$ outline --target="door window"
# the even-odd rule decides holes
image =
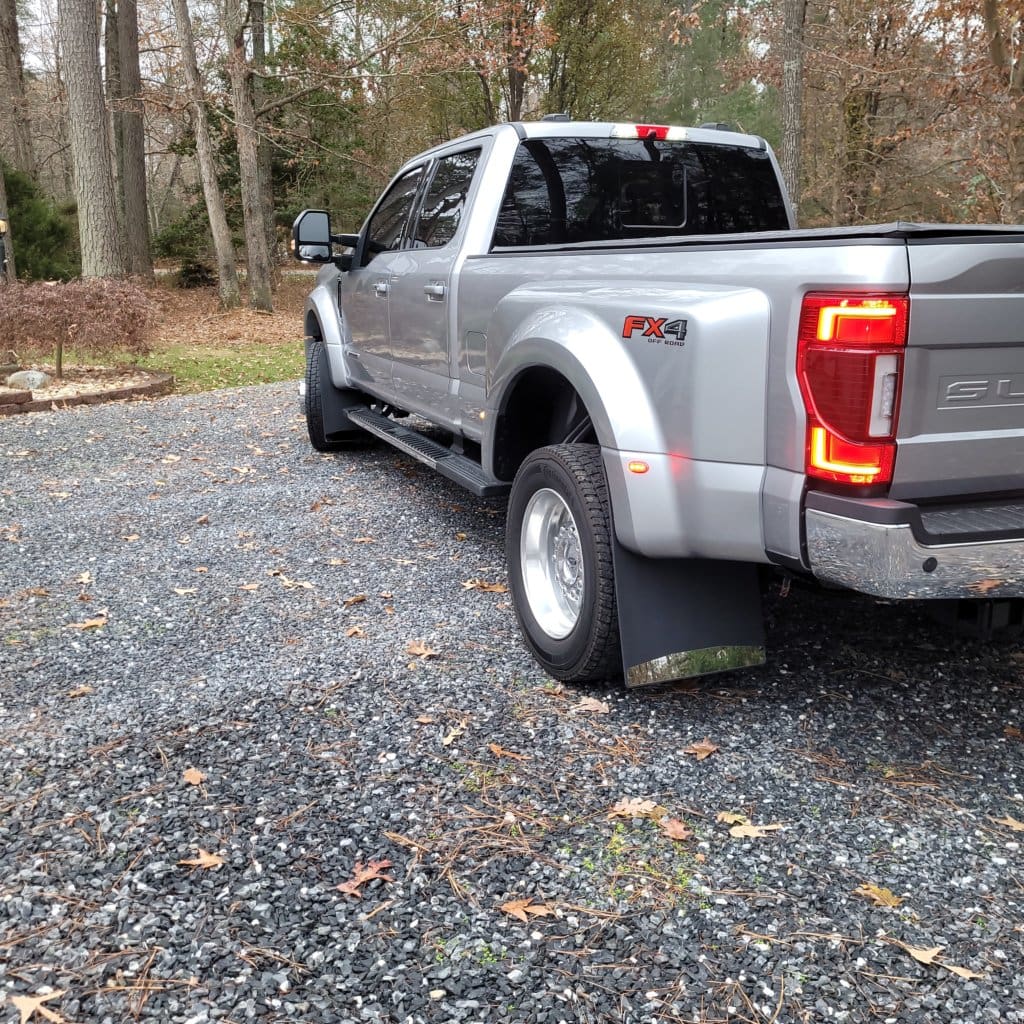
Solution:
[[[473,176],[480,157],[480,150],[471,150],[445,156],[439,161],[421,208],[413,243],[416,248],[444,246],[454,238],[460,222]]]
[[[422,175],[422,168],[415,168],[400,178],[385,195],[372,217],[367,228],[362,260],[363,266],[369,263],[380,253],[396,250],[401,246],[404,231]]]

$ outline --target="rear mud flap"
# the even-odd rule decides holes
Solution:
[[[647,558],[625,549],[613,537],[613,558],[624,676],[627,686],[651,685],[713,673],[761,665],[765,662],[764,631],[757,568],[749,564],[715,560]]]

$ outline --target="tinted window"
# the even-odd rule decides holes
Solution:
[[[734,146],[648,140],[566,139],[528,140],[520,144],[499,214],[493,244],[499,247],[663,236],[785,229],[788,225],[783,198],[767,152]]]
[[[480,154],[479,149],[450,155],[440,160],[421,208],[414,243],[417,247],[440,247],[452,240],[458,228],[471,182]]]
[[[400,246],[404,229],[421,177],[421,168],[416,168],[399,179],[386,194],[378,208],[373,215],[368,226],[363,258],[363,264],[368,263],[379,253],[396,249]]]

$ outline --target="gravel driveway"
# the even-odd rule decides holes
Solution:
[[[0,420],[0,1021],[58,1022],[527,1021],[1024,1021],[1021,648],[957,642],[915,608],[771,585],[767,600],[770,659],[766,669],[643,692],[566,689],[543,677],[518,641],[503,582],[502,506],[473,498],[386,447],[321,457],[309,450],[290,386],[272,386]]]

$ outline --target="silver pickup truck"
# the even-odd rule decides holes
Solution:
[[[403,165],[357,234],[334,234],[326,211],[303,211],[292,228],[297,258],[323,264],[305,311],[307,370],[301,391],[313,448],[334,451],[367,430],[482,496],[509,494],[506,547],[514,606],[526,642],[551,676],[572,682],[624,675],[628,684],[652,683],[764,662],[758,565],[891,599],[969,599],[991,626],[1020,624],[1024,593],[1024,228],[907,224],[798,230],[772,152],[763,139],[719,129],[549,120],[496,126],[436,147]]]

